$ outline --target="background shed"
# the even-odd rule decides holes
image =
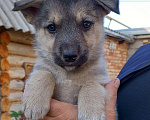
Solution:
[[[18,0],[0,0],[0,119],[3,120],[9,120],[8,113],[12,110],[16,111],[20,110],[21,97],[22,97],[24,86],[24,82],[27,76],[27,74],[31,72],[36,59],[35,52],[32,46],[32,42],[34,41],[34,35],[35,31],[32,25],[28,24],[25,19],[21,13],[22,12],[13,12],[11,11],[13,7],[13,3],[17,1]],[[106,36],[105,50],[107,63],[107,67],[109,74],[110,78],[116,78],[119,73],[122,67],[123,67],[127,60],[136,50],[138,48],[144,44],[146,44],[150,42],[150,32],[146,28],[145,32],[141,32],[139,29],[137,34],[134,29],[127,30],[115,31],[105,28]]]

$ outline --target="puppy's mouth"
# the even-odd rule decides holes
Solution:
[[[54,60],[55,63],[68,71],[72,71],[78,68],[84,64],[88,59],[88,55],[86,52],[85,54],[79,55],[74,55],[70,56],[72,55],[68,56],[70,55],[66,56],[58,56],[57,54],[53,54]]]
[[[68,71],[72,71],[76,69],[76,67],[74,66],[65,66],[64,69],[66,69]]]

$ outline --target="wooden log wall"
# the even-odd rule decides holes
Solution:
[[[33,38],[34,38],[33,35],[29,34],[30,33],[26,34],[21,32],[10,31],[6,31],[1,33],[0,34],[0,120],[8,120],[12,119],[8,116],[10,111],[12,110],[18,112],[20,109],[20,105],[23,93],[24,85],[24,79],[26,75],[24,66],[24,63],[35,63],[35,58],[36,58],[34,50],[31,44],[32,44]]]
[[[5,34],[7,33],[1,33],[0,36],[0,112],[1,110],[0,118],[1,120],[8,119],[8,120],[11,118],[9,117],[8,116],[8,112],[10,108],[11,104],[11,102],[9,98],[8,97],[10,94],[10,90],[9,86],[10,82],[10,77],[8,73],[7,72],[9,69],[9,63],[7,59],[8,55],[8,47],[7,47],[10,42],[10,39],[7,37],[10,37]]]

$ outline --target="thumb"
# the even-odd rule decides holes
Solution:
[[[109,95],[108,99],[107,100],[105,108],[106,114],[110,114],[108,116],[112,115],[115,116],[115,109],[117,97],[117,92],[120,85],[120,80],[117,78],[114,79],[110,81],[111,82],[106,85],[106,87],[105,87]]]
[[[120,85],[120,80],[117,78],[116,78],[112,80],[105,86],[107,87],[105,87],[109,94],[111,98],[116,97],[117,97],[117,92]]]

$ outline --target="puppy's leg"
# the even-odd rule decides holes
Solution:
[[[100,83],[95,81],[92,81],[88,82],[84,85],[83,86],[81,89],[79,93],[78,104],[78,120],[106,120],[105,113],[105,104],[106,96],[106,92],[105,88],[101,85],[100,84]]]
[[[54,79],[51,73],[47,71],[34,71],[29,78],[26,83],[25,90],[25,92],[23,100],[21,106],[22,104],[22,110],[23,110],[26,117],[27,118],[34,120],[37,120],[44,117],[47,113],[49,110],[50,104],[50,100],[53,94],[53,92],[55,84]]]

